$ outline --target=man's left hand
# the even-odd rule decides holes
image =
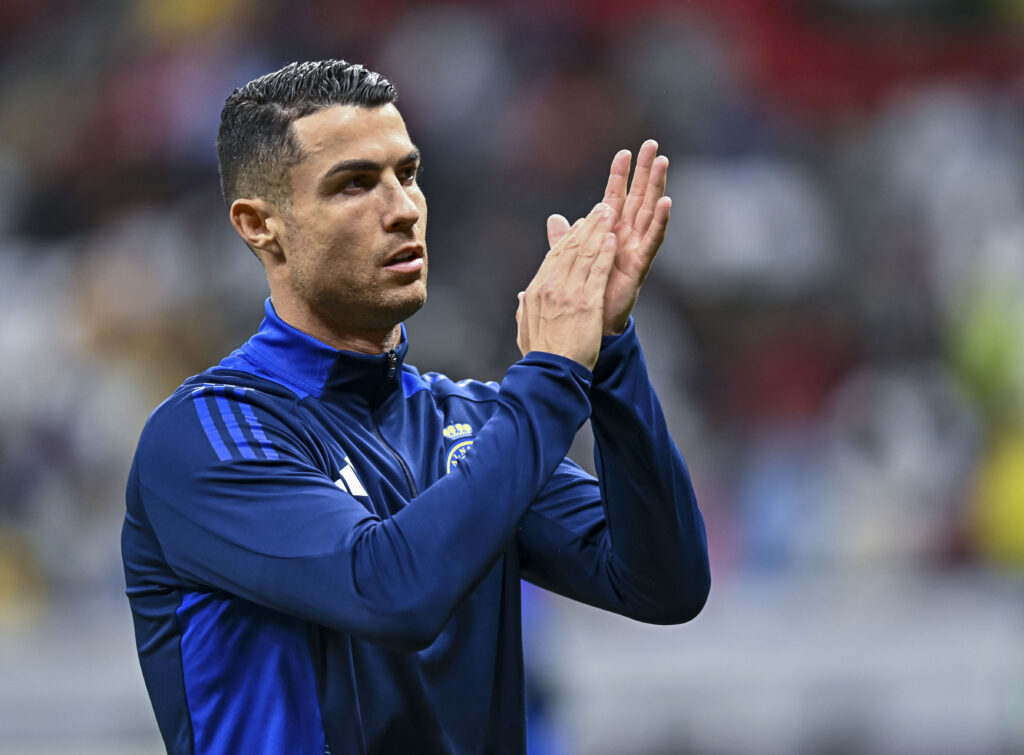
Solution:
[[[627,150],[620,151],[613,159],[603,202],[611,206],[619,216],[614,229],[617,240],[615,263],[608,280],[604,304],[603,335],[615,335],[623,332],[638,295],[639,290],[663,241],[670,214],[671,198],[665,196],[668,158],[657,155],[658,145],[654,140],[647,140],[640,148],[632,181],[626,191],[632,154]],[[565,216],[553,215],[547,221],[548,244],[553,247],[571,228]]]

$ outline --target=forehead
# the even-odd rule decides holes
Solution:
[[[338,160],[363,159],[386,164],[407,154],[413,147],[402,118],[396,107],[390,104],[371,108],[352,105],[331,106],[294,121],[293,130],[305,156],[301,163],[314,168],[328,168]]]

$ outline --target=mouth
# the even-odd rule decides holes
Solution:
[[[415,273],[421,271],[424,265],[425,247],[419,243],[403,245],[385,260],[383,265],[384,269],[399,273]]]

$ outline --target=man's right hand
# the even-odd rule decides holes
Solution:
[[[518,326],[517,344],[523,356],[531,351],[541,351],[561,355],[593,369],[599,353],[603,328],[603,307],[607,282],[614,263],[617,242],[613,230],[617,217],[615,211],[606,203],[599,203],[586,218],[579,221],[551,248],[525,292],[519,293],[519,305],[516,315]]]

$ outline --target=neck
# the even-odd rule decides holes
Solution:
[[[381,329],[352,328],[331,322],[315,313],[306,307],[297,307],[286,301],[279,302],[271,298],[276,313],[284,322],[335,349],[367,354],[381,354],[397,347],[401,338],[401,325],[397,324]]]
[[[401,334],[400,326],[396,325],[389,331],[340,334],[335,334],[332,330],[324,334],[308,333],[319,340],[335,349],[367,354],[382,354],[397,347],[400,342]]]

